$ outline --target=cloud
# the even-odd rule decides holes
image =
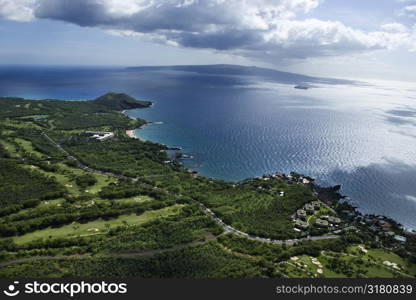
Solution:
[[[33,6],[36,0],[0,0],[0,18],[3,18],[16,21],[29,21],[33,19]]]
[[[381,49],[392,49],[402,46],[416,48],[414,35],[399,23],[384,24],[379,31],[366,32],[349,27],[339,22],[305,18],[306,14],[317,8],[324,0],[163,0],[34,0],[8,1],[0,0],[0,2],[17,3],[27,3],[26,9],[31,11],[36,18],[58,20],[88,27],[98,27],[112,34],[137,37],[173,46],[216,50],[269,61],[285,59],[301,59],[311,57],[335,56]]]
[[[412,18],[416,18],[416,0],[397,0],[400,2],[408,4],[401,9],[400,9],[398,13],[399,16],[406,16]]]
[[[412,17],[416,17],[416,4],[412,5],[407,6],[403,9],[405,14],[408,16]]]
[[[405,25],[398,23],[386,23],[388,24],[383,24],[381,27],[382,30],[389,32],[397,33],[401,33],[408,32],[409,30]]]

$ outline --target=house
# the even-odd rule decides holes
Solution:
[[[399,235],[396,235],[392,238],[395,238],[393,239],[401,243],[405,243],[407,242],[407,238]]]
[[[315,224],[316,226],[325,228],[329,227],[329,225],[328,221],[320,219],[317,219],[315,222]]]
[[[392,231],[388,231],[383,234],[387,237],[392,237],[396,234]]]
[[[392,225],[388,223],[384,223],[386,224],[381,225],[382,230],[386,232],[390,231],[392,227]]]
[[[328,217],[328,222],[333,223],[331,224],[335,224],[337,225],[341,223],[341,219],[337,217],[330,217],[332,216]]]
[[[297,212],[297,216],[301,219],[306,219],[307,214],[305,210],[301,209],[300,208]]]
[[[374,222],[373,219],[369,218],[370,217],[365,217],[364,220],[365,223],[370,224]]]
[[[313,214],[315,211],[314,206],[311,204],[306,204],[304,207],[305,211],[309,214]]]
[[[282,197],[286,194],[285,193],[284,191],[280,191],[279,194],[280,197]]]
[[[310,182],[311,181],[305,178],[303,178],[302,181],[303,184],[309,184]]]
[[[319,201],[313,201],[311,204],[311,206],[312,204],[315,210],[319,210],[321,205]]]
[[[347,211],[346,212],[345,210],[341,212],[343,213],[349,218],[354,218],[356,216],[353,212]]]
[[[356,232],[359,230],[354,226],[350,226],[343,229],[345,230],[343,231],[348,232]]]
[[[382,226],[388,223],[384,220],[379,220],[378,223],[381,227]]]
[[[296,220],[295,223],[295,227],[302,230],[306,230],[309,226],[307,222],[300,220]]]

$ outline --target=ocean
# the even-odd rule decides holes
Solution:
[[[154,104],[151,108],[129,111],[129,115],[155,122],[135,131],[140,138],[182,148],[184,153],[192,155],[193,159],[184,160],[184,164],[204,176],[234,181],[270,173],[296,171],[316,178],[317,182],[324,185],[342,184],[342,193],[363,213],[382,214],[392,217],[410,229],[416,229],[416,87],[415,83],[335,80],[309,77],[260,69],[231,66],[203,66],[164,68],[150,68],[30,67],[9,67],[0,67],[0,96],[16,96],[37,99],[55,98],[69,100],[82,100],[95,98],[109,91],[127,93],[139,99],[151,100]],[[308,85],[310,89],[294,89],[296,84]]]

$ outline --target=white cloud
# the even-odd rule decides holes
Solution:
[[[382,30],[389,32],[397,33],[401,33],[408,32],[409,30],[406,26],[400,23],[386,23],[388,24],[383,24],[381,27]]]
[[[411,13],[416,12],[416,5],[408,5],[410,6],[406,6],[404,9],[405,11]]]
[[[36,0],[0,0],[0,18],[3,18],[16,21],[29,21],[33,19],[33,6]]]
[[[400,2],[408,4],[398,11],[398,15],[401,16],[406,16],[411,18],[415,18],[416,16],[416,0],[397,0]]]
[[[403,10],[403,14],[409,17],[413,17],[412,18],[416,17],[416,4],[412,5],[410,5],[405,7]]]

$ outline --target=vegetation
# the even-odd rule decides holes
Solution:
[[[76,184],[81,188],[86,188],[94,185],[98,182],[95,176],[94,176],[90,174],[85,174],[76,178]]]
[[[29,206],[29,202],[40,200],[51,199],[62,197],[64,194],[64,187],[58,184],[54,179],[45,176],[35,170],[29,170],[23,167],[19,162],[5,159],[0,159],[0,204],[3,209],[10,205],[18,205]]]
[[[108,93],[92,101],[96,104],[107,107],[113,110],[119,110],[119,111],[128,109],[143,108],[149,107],[152,103],[149,101],[139,101],[130,96],[126,94]]]
[[[19,98],[0,98],[0,276],[61,277],[66,276],[168,278],[174,277],[219,278],[268,277],[365,277],[416,276],[415,239],[410,238],[406,244],[400,247],[386,239],[393,251],[384,249],[372,239],[369,233],[345,233],[337,239],[314,241],[300,241],[275,244],[224,233],[224,228],[199,205],[204,205],[227,224],[252,236],[285,240],[299,238],[300,234],[293,229],[292,215],[302,206],[317,198],[308,185],[290,183],[280,177],[268,176],[233,183],[205,178],[191,173],[176,162],[171,162],[166,153],[166,146],[129,138],[125,132],[145,124],[144,120],[134,120],[119,112],[128,109],[148,107],[151,103],[146,101],[138,101],[124,94],[110,93],[91,101],[26,100]],[[340,198],[337,187],[325,189],[314,186],[325,202]],[[92,139],[86,131],[109,131],[114,133],[114,138],[103,141]],[[335,208],[341,212],[346,209],[344,204],[336,204]],[[300,174],[292,173],[293,178],[299,178]]]

